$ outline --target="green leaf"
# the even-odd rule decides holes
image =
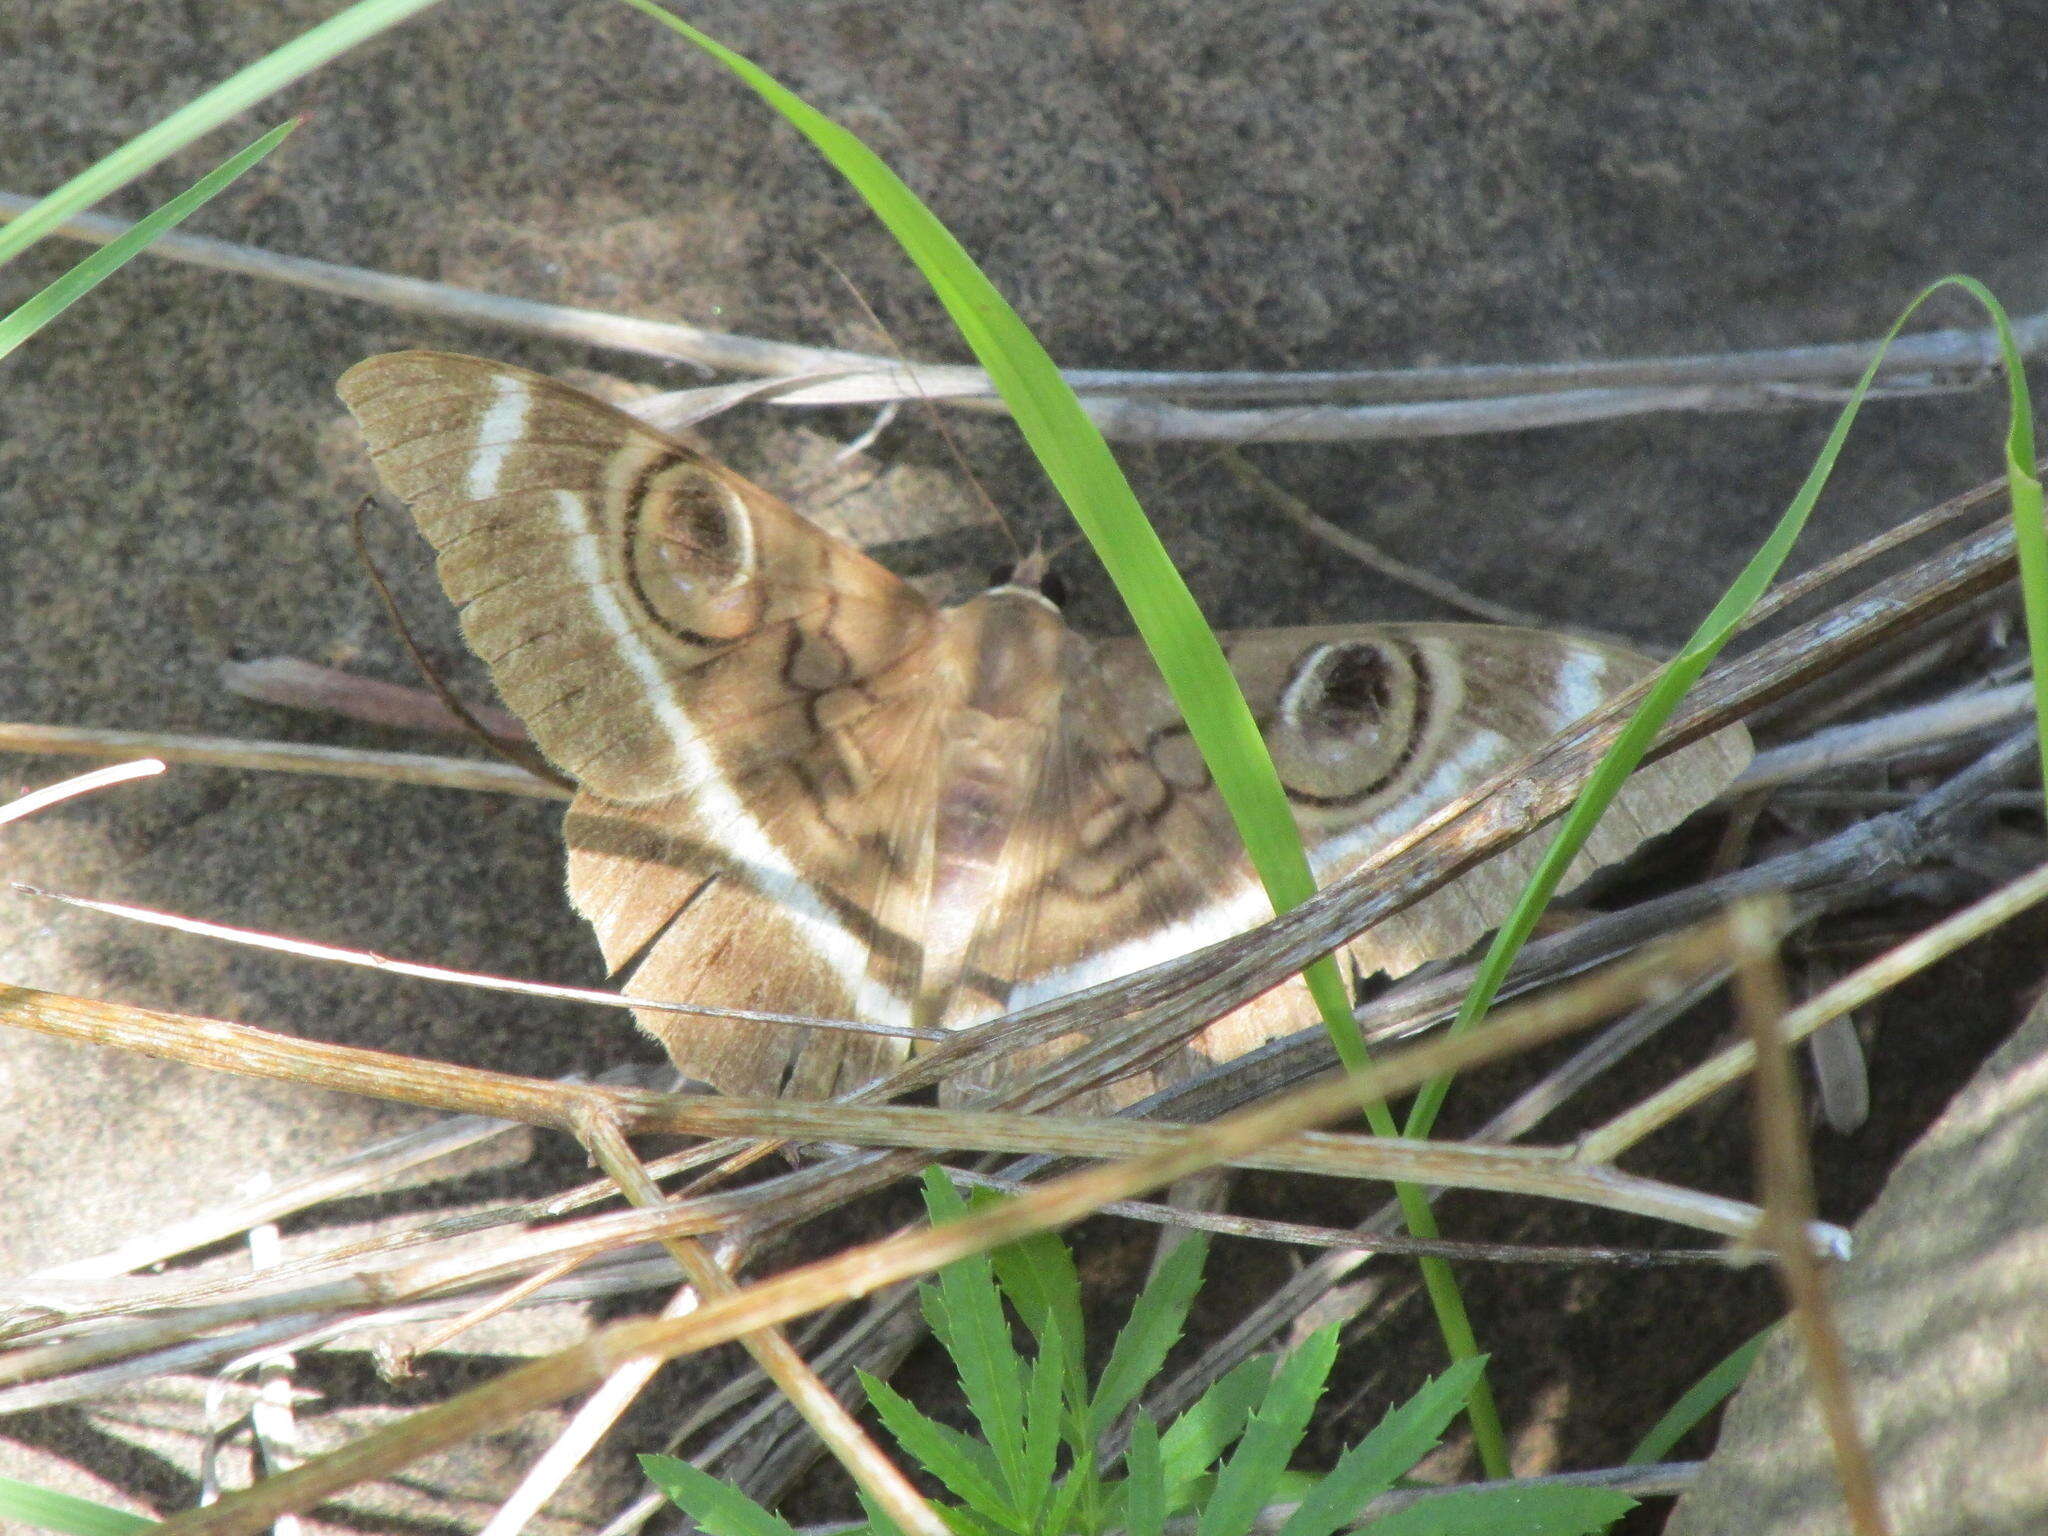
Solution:
[[[882,1380],[862,1370],[858,1377],[882,1424],[900,1445],[956,1497],[999,1523],[1014,1525],[1022,1522],[1020,1509],[1001,1484],[999,1470],[989,1449],[971,1437],[929,1418]]]
[[[792,1527],[746,1494],[676,1457],[645,1453],[638,1458],[645,1472],[679,1509],[711,1536],[797,1536]]]
[[[1675,1445],[1740,1386],[1775,1324],[1760,1331],[1715,1365],[1656,1422],[1626,1458],[1625,1465],[1645,1465],[1664,1460]]]
[[[1327,1381],[1338,1345],[1338,1327],[1333,1323],[1315,1332],[1286,1356],[1239,1441],[1218,1475],[1217,1483],[1198,1522],[1197,1536],[1242,1536],[1251,1529],[1272,1485],[1285,1471],[1302,1438]]]
[[[1057,1529],[1046,1524],[1045,1498],[1052,1488],[1065,1418],[1065,1346],[1056,1321],[1048,1318],[1048,1334],[1028,1373],[1021,1478],[1016,1490],[1018,1508],[1035,1513],[1028,1523],[1033,1529]]]
[[[1483,1356],[1455,1363],[1395,1408],[1358,1444],[1345,1453],[1329,1473],[1319,1480],[1284,1524],[1278,1536],[1327,1536],[1351,1522],[1367,1502],[1389,1488],[1437,1444],[1446,1427],[1462,1408],[1472,1383],[1484,1368]]]
[[[1635,1506],[1635,1499],[1609,1490],[1560,1487],[1459,1489],[1433,1496],[1361,1526],[1359,1536],[1589,1536],[1604,1529]]]
[[[1259,1355],[1245,1361],[1217,1381],[1161,1435],[1161,1452],[1169,1512],[1182,1508],[1182,1495],[1221,1455],[1242,1432],[1252,1410],[1265,1393],[1278,1362],[1273,1355]]]
[[[1198,1233],[1178,1243],[1161,1262],[1133,1304],[1128,1318],[1114,1341],[1109,1358],[1098,1379],[1088,1411],[1088,1439],[1098,1440],[1159,1373],[1169,1352],[1181,1336],[1188,1313],[1200,1285],[1208,1244]]]
[[[803,134],[860,194],[922,272],[1010,410],[1013,419],[1108,572],[1184,717],[1276,910],[1288,910],[1312,894],[1315,888],[1293,815],[1260,733],[1216,639],[1148,521],[1098,429],[1043,348],[944,225],[864,142],[796,96],[757,65],[681,20],[651,0],[627,0],[717,59]],[[1350,1016],[1348,995],[1334,965],[1324,960],[1309,968],[1308,979],[1342,1050],[1364,1050]]]
[[[1024,1364],[1016,1350],[988,1254],[975,1254],[944,1266],[921,1292],[925,1311],[939,1340],[953,1360],[965,1397],[1002,1472],[1012,1508],[1025,1509],[1042,1489],[1033,1489],[1026,1474],[1023,1439],[1025,1407]],[[935,1223],[963,1215],[967,1208],[940,1172],[927,1172],[925,1198]]]
[[[226,188],[278,146],[297,126],[295,121],[279,125],[102,248],[95,251],[0,320],[0,359],[5,357],[162,234],[179,223]]]
[[[0,263],[6,262],[78,212],[94,204],[208,132],[345,51],[425,10],[434,0],[362,0],[249,65],[128,141],[0,228]]]
[[[32,1528],[61,1532],[68,1536],[124,1536],[153,1527],[156,1521],[79,1497],[0,1475],[0,1518],[21,1528]]]
[[[1166,1485],[1158,1432],[1149,1416],[1141,1412],[1134,1419],[1124,1459],[1126,1475],[1123,1485],[1122,1513],[1127,1536],[1162,1536],[1167,1510]]]
[[[1044,1232],[993,1250],[990,1255],[999,1287],[1034,1338],[1042,1355],[1053,1347],[1048,1341],[1057,1338],[1066,1401],[1077,1409],[1086,1401],[1085,1345],[1086,1329],[1078,1273],[1067,1245],[1056,1232]]]

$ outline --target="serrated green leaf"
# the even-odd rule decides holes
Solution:
[[[1001,1471],[1013,1503],[1019,1506],[1033,1494],[1025,1474],[1023,1435],[1025,1407],[1024,1364],[1016,1351],[989,1256],[977,1253],[944,1266],[924,1292],[925,1309],[938,1338],[954,1362],[964,1394]],[[940,1172],[927,1172],[925,1195],[935,1223],[964,1214],[967,1208]]]
[[[858,1377],[880,1421],[901,1447],[958,1499],[1001,1524],[1022,1526],[1024,1515],[1002,1484],[1000,1472],[987,1446],[927,1416],[881,1380],[862,1370]]]
[[[1122,1485],[1122,1513],[1126,1536],[1162,1536],[1167,1510],[1167,1492],[1158,1431],[1149,1416],[1140,1411],[1133,1421],[1124,1460],[1126,1475]]]
[[[1048,1349],[1048,1338],[1058,1336],[1065,1398],[1077,1413],[1086,1399],[1085,1349],[1086,1329],[1078,1274],[1066,1242],[1056,1233],[1046,1232],[997,1248],[990,1255],[998,1285],[1036,1341],[1041,1354]]]
[[[155,1526],[153,1520],[83,1498],[0,1475],[0,1516],[14,1528],[57,1531],[67,1536],[124,1536]]]
[[[1046,1523],[1045,1497],[1052,1488],[1065,1420],[1065,1346],[1056,1321],[1048,1316],[1047,1331],[1040,1353],[1029,1369],[1025,1413],[1021,1480],[1016,1489],[1018,1507],[1033,1513],[1028,1525],[1037,1531],[1058,1529]]]
[[[689,1518],[711,1536],[797,1536],[789,1524],[744,1493],[674,1456],[644,1454],[638,1458],[646,1474]]]
[[[1338,1326],[1332,1323],[1311,1335],[1285,1357],[1238,1442],[1218,1474],[1217,1483],[1198,1522],[1196,1536],[1242,1536],[1251,1529],[1274,1483],[1284,1474],[1303,1437],[1334,1362],[1338,1340]]]
[[[1138,1296],[1097,1381],[1088,1411],[1088,1439],[1098,1440],[1159,1373],[1169,1352],[1182,1335],[1189,1309],[1200,1286],[1207,1247],[1205,1238],[1197,1233],[1173,1247]]]
[[[1484,1367],[1484,1357],[1457,1362],[1389,1412],[1362,1441],[1344,1454],[1328,1474],[1319,1480],[1282,1527],[1279,1536],[1327,1536],[1351,1522],[1366,1503],[1389,1488],[1437,1444],[1449,1422],[1460,1412],[1472,1383]]]
[[[1428,1498],[1361,1526],[1359,1536],[1593,1536],[1636,1506],[1633,1498],[1608,1490],[1561,1487],[1458,1489]]]
[[[1252,1410],[1266,1392],[1278,1361],[1271,1355],[1259,1355],[1245,1361],[1217,1381],[1161,1434],[1161,1452],[1169,1513],[1183,1508],[1185,1491],[1205,1473],[1242,1432]]]

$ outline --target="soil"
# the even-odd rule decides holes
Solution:
[[[2048,164],[2012,150],[2048,139],[2048,12],[2033,4],[1749,3],[1210,5],[1181,0],[987,0],[941,8],[889,0],[769,7],[714,0],[689,15],[864,137],[928,199],[1063,363],[1106,367],[1278,369],[1613,358],[1867,339],[1942,272],[1973,272],[2018,316],[2048,307],[2037,237]],[[407,682],[410,668],[349,548],[348,513],[372,482],[331,384],[355,360],[403,345],[470,351],[588,378],[677,387],[695,375],[614,351],[535,341],[144,257],[9,360],[0,456],[0,717],[402,747],[395,736],[252,705],[218,686],[221,661],[289,653]],[[494,0],[436,10],[305,80],[112,201],[136,215],[277,120],[307,117],[285,148],[192,221],[195,232],[394,273],[789,340],[959,359],[944,316],[884,234],[806,145],[711,64],[625,6]],[[573,983],[600,979],[593,947],[561,896],[556,808],[532,801],[186,768],[8,829],[10,877],[405,956]],[[1492,599],[1665,646],[1681,638],[1783,510],[1831,424],[1826,406],[1679,414],[1504,436],[1249,449],[1259,466],[1337,524]],[[14,1036],[0,1042],[0,1257],[12,1274],[84,1254],[420,1123],[416,1112]],[[622,1023],[144,932],[0,891],[0,974],[11,980],[536,1075],[655,1057]],[[1762,1274],[1678,1271],[1643,1277],[1475,1268],[1471,1287],[1523,1470],[1611,1462],[1687,1384],[1777,1310]],[[333,6],[61,2],[0,14],[0,158],[11,191],[45,191]],[[752,410],[709,430],[716,451],[938,593],[965,593],[1007,551],[946,442],[912,411],[847,463],[833,458],[869,417]],[[1224,626],[1450,615],[1274,517],[1197,444],[1129,448],[1122,458],[1207,613]],[[1820,1143],[1825,1214],[1852,1219],[1895,1158],[2012,1025],[2040,971],[2038,927],[1957,959],[1883,1008],[1868,1127]],[[203,1383],[175,1380],[102,1404],[0,1421],[0,1471],[147,1511],[193,1501]],[[1984,391],[1873,405],[1795,564],[1817,561],[1998,470],[1998,398]],[[430,1462],[314,1530],[473,1530],[561,1419],[538,1414],[511,1433]],[[316,1439],[437,1397],[549,1342],[539,1324],[459,1345],[401,1389],[349,1352],[309,1361]],[[1065,539],[1064,516],[1007,425],[958,415],[951,436],[1020,538]],[[591,1530],[639,1486],[630,1459],[717,1362],[664,1384],[534,1530]],[[1745,1120],[1733,1101],[1674,1128],[1635,1165],[1712,1189],[1747,1189]],[[1394,1353],[1381,1335],[1344,1355],[1313,1457],[1357,1436],[1431,1361]],[[333,1219],[365,1222],[573,1178],[580,1155],[550,1143]],[[381,524],[376,550],[437,666],[486,697],[409,527]],[[1449,1224],[1525,1240],[1654,1240],[1627,1222],[1453,1203]],[[1362,1195],[1270,1181],[1247,1190],[1247,1207],[1311,1221],[1359,1210]],[[1084,1234],[1109,1313],[1150,1237],[1099,1223]],[[1203,1326],[1292,1260],[1225,1244]],[[1085,630],[1125,629],[1100,571],[1069,554],[1070,616]],[[13,266],[0,303],[26,296],[79,254],[53,240]],[[5,791],[51,782],[72,764],[7,757]],[[821,1474],[794,1512],[838,1512]],[[1942,300],[1928,323],[1978,325],[1978,315]],[[1428,1337],[1411,1305],[1395,1332]]]

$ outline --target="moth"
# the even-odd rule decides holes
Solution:
[[[951,1030],[1146,967],[1244,930],[1272,915],[1227,812],[1151,659],[1136,639],[1083,639],[1041,589],[1039,561],[958,606],[942,609],[869,557],[730,470],[589,395],[527,370],[447,353],[400,352],[359,363],[338,382],[385,487],[412,507],[468,641],[547,757],[580,785],[565,822],[569,893],[630,996]],[[1560,634],[1485,625],[1416,623],[1288,628],[1226,634],[1223,644],[1267,740],[1320,882],[1338,879],[1385,843],[1650,671],[1645,658]],[[686,1076],[732,1094],[826,1097],[869,1081],[901,1060],[904,1040],[641,1010],[638,1016]],[[1502,918],[1535,854],[1510,850],[1347,946],[1357,973],[1400,973],[1465,947]],[[1637,775],[1582,857],[1579,879],[1713,798],[1748,759],[1747,736],[1732,727]],[[1298,979],[1218,1021],[1101,1101],[1120,1104],[1312,1020]],[[952,1097],[970,1100],[985,1083],[953,1083]]]

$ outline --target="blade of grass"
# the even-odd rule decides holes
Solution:
[[[1450,1033],[1457,1034],[1474,1026],[1492,1005],[1505,976],[1571,862],[1627,777],[1639,766],[1658,730],[1778,575],[1824,489],[1887,349],[1916,311],[1936,293],[1952,285],[1964,288],[1992,311],[2012,385],[2012,422],[2007,436],[2008,478],[2019,541],[2034,537],[2041,576],[2035,585],[2048,595],[2048,535],[2042,534],[2040,486],[2013,456],[2024,451],[2031,466],[2032,440],[2026,414],[2023,370],[2001,307],[1982,285],[1967,277],[1949,276],[1925,287],[1894,322],[1856,385],[1800,489],[1768,537],[1663,672],[1562,821],[1516,907],[1495,936]],[[1437,1080],[1418,1093],[1404,1131],[1411,1137],[1427,1136],[1448,1089],[1448,1080]],[[2038,679],[2048,677],[2048,596],[2041,596],[2040,626],[2030,606],[2029,628]]]
[[[155,1521],[82,1498],[7,1477],[0,1477],[0,1518],[12,1528],[30,1528],[60,1532],[67,1536],[124,1536],[149,1528]]]
[[[0,229],[0,263],[5,263],[73,215],[95,203],[218,126],[345,51],[406,20],[437,0],[362,0],[240,70],[72,178]]]
[[[745,59],[650,0],[625,0],[716,58],[809,139],[863,197],[925,276],[1009,408],[1012,417],[1104,565],[1157,665],[1231,814],[1276,913],[1288,911],[1316,889],[1293,815],[1259,731],[1216,638],[1147,519],[1107,444],[1044,349],[948,230],[868,146]],[[1327,956],[1302,973],[1341,1062],[1356,1074],[1370,1059],[1350,1011],[1350,992]],[[1467,1359],[1479,1351],[1450,1267],[1440,1259],[1421,1260],[1424,1281],[1452,1358]],[[1480,1381],[1468,1404],[1483,1463],[1491,1477],[1507,1475],[1506,1443],[1487,1383]],[[1421,1191],[1397,1185],[1410,1222],[1419,1236],[1437,1236]],[[1382,1103],[1363,1106],[1376,1134],[1396,1135],[1394,1117]]]
[[[298,119],[280,124],[130,228],[121,237],[89,255],[0,320],[0,358],[4,358],[163,233],[179,223],[234,182],[277,147],[296,128]]]
[[[1649,1465],[1665,1460],[1678,1442],[1741,1386],[1774,1325],[1763,1329],[1728,1354],[1680,1397],[1641,1439],[1623,1463],[1630,1466]]]

